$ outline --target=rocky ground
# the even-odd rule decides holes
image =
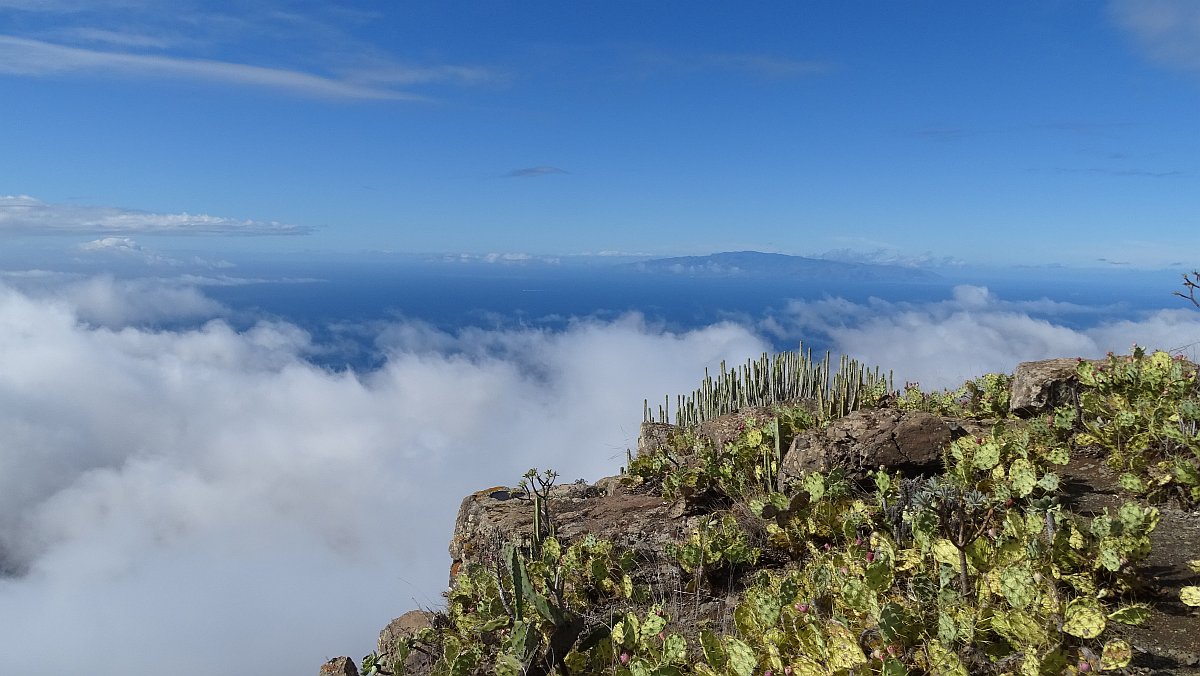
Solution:
[[[1154,608],[1149,620],[1138,626],[1120,626],[1122,636],[1138,651],[1132,664],[1135,673],[1168,675],[1200,674],[1200,611],[1180,603],[1179,594],[1183,586],[1196,583],[1195,576],[1185,565],[1186,561],[1200,557],[1200,509],[1182,509],[1175,504],[1158,505],[1161,516],[1160,523],[1151,535],[1152,551],[1140,569],[1147,584],[1137,600],[1148,602]],[[1114,474],[1099,458],[1077,455],[1062,473],[1069,496],[1068,506],[1078,513],[1089,515],[1100,513],[1106,508],[1114,512],[1126,499],[1120,495]]]

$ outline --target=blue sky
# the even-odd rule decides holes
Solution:
[[[1184,1],[953,3],[768,3],[662,2],[380,3],[0,0],[0,196],[0,234],[6,247],[67,248],[108,235],[133,237],[142,247],[253,251],[505,251],[564,254],[611,251],[673,255],[749,248],[807,255],[840,249],[904,259],[930,254],[979,263],[1190,265],[1179,244],[1194,239],[1200,207],[1196,158],[1200,156],[1200,6]],[[192,231],[207,233],[202,241],[174,237]]]

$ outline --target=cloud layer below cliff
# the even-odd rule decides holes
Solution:
[[[767,348],[764,336],[821,332],[840,349],[929,385],[950,385],[986,370],[1009,370],[1021,359],[1124,350],[1132,341],[1172,348],[1200,338],[1200,312],[1161,311],[1077,331],[1049,321],[1047,314],[1088,312],[1079,306],[1010,304],[977,287],[961,287],[946,301],[923,304],[799,301],[771,318],[672,333],[634,314],[614,321],[579,320],[560,333],[528,329],[440,331],[418,321],[393,322],[375,333],[384,366],[368,373],[330,372],[307,361],[323,348],[292,324],[264,321],[240,332],[219,318],[182,330],[153,329],[129,322],[219,316],[225,311],[191,286],[97,278],[20,291],[0,281],[0,562],[8,575],[0,580],[0,650],[14,674],[46,670],[145,673],[303,673],[337,652],[361,656],[386,620],[417,603],[437,606],[448,563],[445,549],[460,498],[481,487],[515,481],[528,467],[554,467],[568,480],[613,474],[635,441],[643,398],[690,390],[706,366],[742,360]]]
[[[635,439],[644,397],[691,387],[698,367],[765,349],[763,340],[730,323],[676,335],[662,332],[633,315],[612,323],[579,322],[560,334],[531,331],[441,333],[418,322],[391,325],[377,339],[388,361],[368,374],[323,371],[304,360],[314,348],[305,333],[286,323],[261,323],[241,333],[219,320],[182,332],[113,325],[122,316],[142,318],[154,308],[134,301],[148,289],[100,279],[68,284],[36,298],[0,285],[0,548],[10,576],[0,580],[0,652],[13,672],[99,670],[103,673],[150,673],[165,667],[179,674],[233,673],[251,665],[259,673],[304,673],[335,652],[365,653],[387,619],[417,602],[436,606],[449,562],[445,550],[460,497],[483,486],[516,481],[528,467],[555,467],[568,480],[612,474]]]
[[[989,372],[1011,372],[1018,362],[1065,356],[1102,356],[1107,350],[1125,354],[1134,343],[1153,349],[1178,350],[1195,359],[1200,338],[1200,313],[1180,302],[1180,307],[1136,313],[1128,310],[1120,320],[1100,320],[1101,308],[1046,299],[1031,301],[1009,301],[998,297],[985,287],[966,285],[955,287],[950,297],[942,301],[919,303],[873,300],[860,304],[833,297],[816,301],[794,300],[783,310],[756,323],[761,333],[790,338],[822,336],[838,351],[895,371],[898,382],[915,381],[926,387],[947,388],[959,386],[965,379]]]

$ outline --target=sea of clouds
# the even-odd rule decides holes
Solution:
[[[383,366],[365,373],[316,367],[311,359],[325,348],[292,323],[264,320],[240,331],[224,319],[229,312],[192,283],[28,274],[0,278],[0,627],[0,654],[11,673],[65,672],[210,674],[253,671],[262,674],[314,673],[321,662],[337,653],[361,657],[389,619],[417,605],[438,606],[449,564],[446,548],[458,503],[469,491],[516,481],[527,468],[556,468],[566,481],[614,474],[635,442],[644,400],[691,390],[705,369],[759,355],[774,338],[821,334],[839,351],[896,370],[896,378],[944,388],[986,371],[1010,371],[1020,360],[1127,350],[1132,342],[1173,349],[1200,341],[1200,313],[1187,307],[1147,312],[1072,330],[1046,316],[1087,316],[1090,308],[1051,301],[1009,303],[980,287],[960,286],[945,300],[929,303],[797,301],[770,316],[673,332],[634,313],[615,320],[579,319],[560,332],[531,329],[441,331],[417,320],[395,321],[372,329]]]

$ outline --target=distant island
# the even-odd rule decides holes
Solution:
[[[909,282],[938,280],[941,276],[924,269],[894,265],[845,262],[774,253],[751,251],[717,253],[704,256],[690,256],[655,259],[629,264],[632,269],[644,272],[709,277],[782,277],[811,280],[859,280]]]

